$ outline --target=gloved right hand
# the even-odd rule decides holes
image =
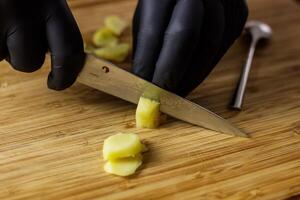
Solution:
[[[85,58],[83,47],[83,41],[79,29],[73,16],[65,0],[0,0],[0,61],[5,59],[11,64],[14,69],[24,72],[32,72],[38,69],[43,65],[46,51],[50,49],[52,66],[51,71],[48,77],[48,87],[55,90],[61,90],[70,86],[75,82],[76,78],[83,66]]]
[[[248,15],[248,8],[245,0],[139,0],[133,22],[134,55],[133,72],[137,75],[163,88],[173,92],[181,96],[186,96],[202,82],[206,78],[233,43],[238,38],[242,31]]]

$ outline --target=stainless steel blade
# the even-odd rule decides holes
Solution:
[[[245,133],[233,125],[228,121],[208,110],[194,103],[158,87],[153,84],[142,79],[120,68],[109,62],[97,58],[89,54],[87,57],[85,66],[78,78],[79,82],[130,102],[137,104],[141,95],[159,100],[161,104],[161,111],[173,117],[208,129],[227,134],[244,137],[249,137]]]

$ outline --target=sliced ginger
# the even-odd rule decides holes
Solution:
[[[142,163],[142,156],[139,154],[134,157],[122,158],[114,160],[110,160],[106,162],[104,166],[104,170],[108,173],[114,174],[120,176],[128,176],[134,174],[137,169],[139,168]]]
[[[158,127],[160,123],[160,103],[157,101],[153,100],[143,97],[141,97],[138,104],[136,112],[136,126],[139,128],[148,128],[153,129]]]
[[[144,145],[141,142],[137,134],[132,134],[118,133],[118,134],[111,136],[104,141],[103,152],[104,161],[105,160],[112,160],[116,159],[129,157],[133,157],[138,154],[144,149]]]
[[[116,44],[112,46],[107,46],[99,49],[95,49],[94,52],[95,55],[101,58],[112,61],[119,62],[123,62],[127,57],[129,53],[130,48],[129,44],[125,43],[120,43],[122,44]]]
[[[106,162],[104,165],[104,170],[108,173],[117,175],[122,176],[126,176],[134,174],[137,169],[142,163],[142,157],[141,153],[147,151],[146,145],[142,144],[137,134],[131,134],[119,133],[109,137],[104,141],[103,152],[103,157]]]
[[[113,15],[106,17],[104,21],[104,27],[100,28],[93,34],[92,39],[93,46],[85,45],[85,52],[94,54],[98,57],[111,61],[117,62],[121,62],[125,61],[128,56],[130,49],[130,45],[127,43],[120,43],[120,36],[127,26],[127,23],[123,20],[117,16]]]
[[[98,47],[104,47],[113,46],[117,44],[119,40],[114,34],[111,30],[106,27],[102,27],[104,28],[99,28],[94,34],[92,40],[94,45]]]
[[[127,25],[127,23],[123,20],[117,16],[113,15],[106,17],[104,22],[106,27],[112,32],[116,35],[120,36],[125,29],[126,29]]]

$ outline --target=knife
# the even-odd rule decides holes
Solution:
[[[87,56],[85,65],[78,78],[78,82],[130,102],[136,104],[138,103],[141,96],[143,96],[158,100],[161,104],[160,109],[163,112],[173,117],[195,125],[197,125],[218,132],[243,137],[248,137],[247,134],[226,120],[214,113],[190,101],[165,90],[122,69],[111,63],[98,58],[89,54]]]

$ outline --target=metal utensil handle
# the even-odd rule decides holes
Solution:
[[[245,92],[248,79],[254,55],[257,41],[254,38],[251,43],[250,49],[248,53],[248,57],[246,63],[244,67],[240,78],[239,85],[237,91],[235,95],[234,102],[232,106],[232,107],[236,109],[241,110]]]

